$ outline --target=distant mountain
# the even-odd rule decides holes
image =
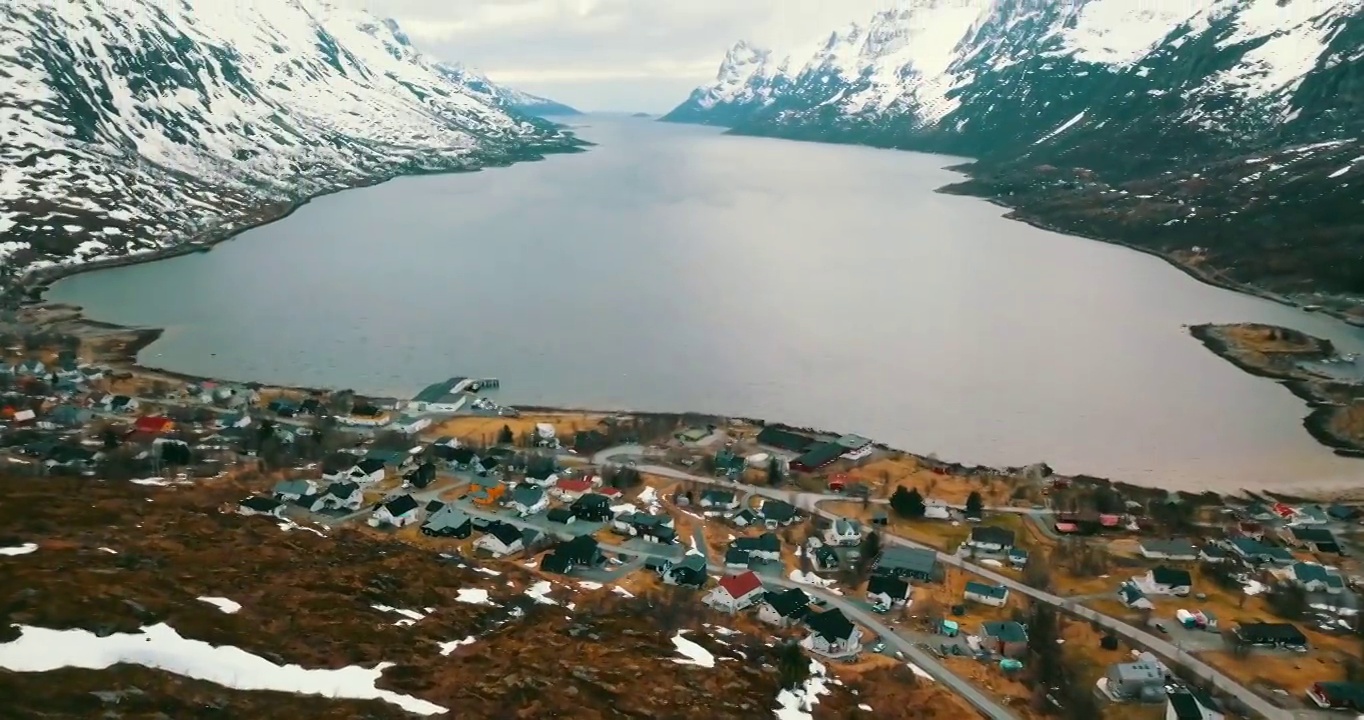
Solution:
[[[728,51],[715,81],[697,89],[664,120],[724,125],[744,133],[975,156],[971,180],[953,188],[1010,204],[1024,220],[1158,251],[1206,274],[1284,292],[1364,296],[1364,253],[1359,240],[1364,210],[1364,0],[1185,0],[1149,3],[1109,0],[913,0],[832,33],[808,48],[783,56],[742,41]]]
[[[318,0],[227,0],[171,3],[158,0],[86,0],[55,5],[49,0],[8,0],[0,5],[0,135],[0,271],[11,279],[35,268],[103,260],[156,251],[193,240],[210,240],[250,224],[278,217],[297,203],[315,195],[413,173],[473,169],[535,158],[582,144],[553,124],[513,111],[450,76],[416,50],[395,22],[332,7]]]
[[[528,115],[545,118],[581,115],[580,111],[565,104],[539,96],[524,92],[496,83],[480,72],[456,63],[441,63],[436,68],[457,82],[485,95],[493,102],[503,107],[513,109]]]

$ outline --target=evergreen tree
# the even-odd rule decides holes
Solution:
[[[978,491],[972,491],[968,497],[965,506],[965,513],[967,517],[979,518],[983,517],[984,511],[983,499]]]
[[[512,444],[514,441],[514,435],[509,425],[504,425],[499,432],[497,439],[497,444],[502,445]]]
[[[767,476],[768,484],[772,486],[778,486],[782,484],[784,480],[781,465],[777,458],[773,457],[769,462],[767,470]]]
[[[908,490],[902,486],[898,486],[890,498],[891,508],[899,517],[915,519],[924,517],[926,509],[924,500],[917,488]]]
[[[780,682],[783,689],[790,689],[801,686],[809,676],[810,670],[810,663],[798,643],[792,642],[785,642],[779,650],[778,669]]]

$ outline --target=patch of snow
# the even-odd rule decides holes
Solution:
[[[118,554],[117,551],[107,547],[101,547],[97,550],[111,554]]]
[[[462,640],[455,640],[438,644],[441,656],[448,656],[457,648],[465,645],[469,645],[475,642],[476,638],[471,635]]]
[[[804,573],[798,569],[790,571],[789,579],[798,583],[815,586],[826,589],[835,594],[842,595],[842,592],[838,588],[834,587],[835,581],[831,579],[823,578],[813,573]]]
[[[690,665],[712,669],[715,665],[715,660],[712,654],[703,647],[684,637],[685,630],[680,630],[672,639],[678,653],[684,655],[684,658],[672,658],[673,663],[685,665]]]
[[[483,567],[475,567],[474,570],[488,575],[495,576],[500,576],[502,573],[499,571]]]
[[[38,545],[34,543],[25,543],[16,547],[4,547],[0,548],[0,556],[14,556],[30,554],[34,552],[38,549]]]
[[[604,585],[602,583],[586,580],[578,581],[578,584],[582,589],[593,590],[601,589]]]
[[[812,712],[820,696],[829,694],[827,670],[821,663],[812,660],[810,664],[809,675],[800,688],[782,690],[777,697],[778,706],[775,710],[776,720],[813,720]]]
[[[287,532],[294,530],[302,530],[314,533],[320,537],[326,537],[326,534],[315,528],[302,525],[289,520],[285,520],[277,524],[282,531]]]
[[[920,667],[911,662],[906,664],[916,676],[933,681],[934,679],[932,676]]]
[[[206,596],[199,596],[198,600],[215,606],[222,612],[228,614],[234,614],[240,610],[242,606],[238,603],[226,598]]]
[[[612,589],[613,592],[622,596],[626,598],[631,598],[635,597],[633,593],[624,588],[620,586],[613,586]]]
[[[869,705],[864,703],[857,706],[858,709],[867,712],[872,712],[873,708]]]
[[[1349,172],[1352,166],[1348,165],[1332,173],[1327,177],[1333,179],[1342,176]]]
[[[17,672],[45,672],[62,668],[105,669],[118,664],[140,665],[241,690],[274,691],[337,698],[382,700],[413,713],[431,715],[448,712],[447,708],[411,696],[377,688],[376,683],[390,663],[380,663],[372,668],[353,666],[337,669],[306,669],[298,665],[279,665],[234,646],[215,646],[202,641],[183,638],[170,626],[163,623],[145,627],[139,633],[116,633],[102,638],[81,629],[57,630],[19,625],[20,638],[0,645],[0,667]]]
[[[1001,561],[991,558],[980,559],[979,562],[982,565],[999,568],[1004,567]]]
[[[1086,113],[1083,111],[1078,114],[1055,129],[1037,140],[1032,144],[1036,145],[1047,141],[1055,137],[1076,124],[1084,118]]]
[[[403,616],[404,619],[397,621],[394,625],[410,625],[425,618],[425,614],[412,610],[398,608],[381,604],[372,604],[371,607],[382,612],[394,613]]]
[[[1267,590],[1266,586],[1258,581],[1254,580],[1249,580],[1243,585],[1243,590],[1246,595],[1252,596],[1260,594]]]
[[[558,603],[547,596],[552,588],[552,584],[548,581],[539,581],[527,589],[524,594],[528,595],[538,603],[552,605],[557,605]]]
[[[456,600],[468,604],[495,605],[491,601],[487,590],[479,588],[462,588],[458,590]]]

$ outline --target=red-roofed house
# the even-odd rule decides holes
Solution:
[[[169,418],[162,416],[145,416],[137,419],[135,426],[136,431],[150,433],[159,433],[168,431],[174,428],[174,423]]]
[[[728,575],[721,579],[718,586],[707,595],[703,602],[720,611],[733,613],[756,604],[764,597],[764,588],[758,576],[752,570],[737,574]]]
[[[623,496],[621,490],[613,487],[604,487],[597,491],[597,494],[604,496],[613,501],[619,501]]]
[[[1077,524],[1070,522],[1056,522],[1053,527],[1057,533],[1066,534],[1072,534],[1080,532]]]
[[[594,484],[591,478],[559,478],[556,483],[552,493],[559,498],[567,502],[572,502],[593,489]]]

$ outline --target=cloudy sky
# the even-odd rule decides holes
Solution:
[[[682,100],[697,84],[713,78],[726,49],[739,38],[771,47],[786,47],[814,39],[851,20],[868,18],[877,9],[891,5],[894,0],[346,0],[397,20],[419,48],[444,59],[462,61],[487,73],[494,80],[574,105],[581,109],[664,112]]]

